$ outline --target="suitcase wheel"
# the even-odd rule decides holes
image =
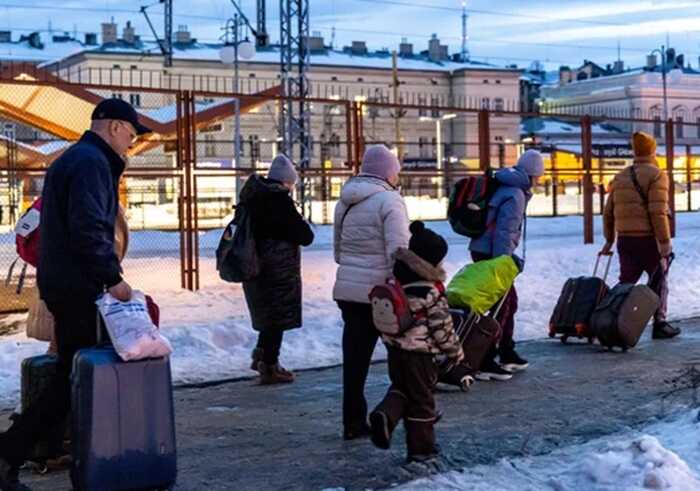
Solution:
[[[588,339],[587,340],[589,344],[593,344],[594,340],[594,338],[592,337],[588,337]]]
[[[568,337],[569,336],[565,335],[561,337],[560,340],[563,344],[566,344],[568,340]]]

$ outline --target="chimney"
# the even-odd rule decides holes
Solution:
[[[188,27],[185,25],[179,25],[175,35],[175,42],[179,44],[190,44],[192,41],[191,33],[188,31]]]
[[[560,84],[566,84],[571,82],[572,80],[572,72],[569,66],[560,66],[559,71],[559,80]]]
[[[84,42],[85,45],[90,46],[94,46],[98,44],[97,41],[97,34],[95,33],[85,33]]]
[[[3,30],[1,31],[0,32],[0,43],[10,43],[11,41],[11,31],[7,30]]]
[[[429,39],[428,51],[429,59],[432,61],[440,61],[440,42],[436,34],[432,34],[430,41]]]
[[[311,36],[308,37],[307,42],[307,48],[312,52],[317,52],[325,50],[324,39],[319,31],[314,31]]]
[[[354,55],[366,55],[368,51],[367,49],[366,42],[364,41],[352,41],[351,52]]]
[[[402,38],[402,40],[399,46],[399,56],[405,57],[409,57],[413,56],[413,46],[412,44],[407,42],[407,38]]]
[[[650,69],[654,69],[656,67],[657,63],[657,59],[655,54],[648,54],[646,60],[646,68]]]
[[[109,23],[102,23],[102,44],[112,44],[116,43],[118,38],[117,33],[117,24],[113,21]]]
[[[130,21],[127,21],[126,25],[123,30],[123,39],[126,43],[130,44],[134,44],[135,40],[136,42],[135,30]]]
[[[624,72],[624,63],[622,60],[618,60],[614,62],[613,68],[613,72],[614,74],[618,74]]]

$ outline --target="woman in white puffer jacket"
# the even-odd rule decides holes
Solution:
[[[392,276],[393,256],[398,248],[407,247],[410,236],[407,209],[398,189],[400,164],[396,156],[383,145],[368,146],[365,153],[359,175],[350,179],[342,189],[340,200],[335,208],[334,231],[334,257],[338,266],[333,295],[341,310],[344,323],[343,340],[343,412],[344,438],[348,440],[369,435],[369,427],[367,423],[367,403],[363,393],[371,359],[379,334],[373,323],[369,295],[371,288]]]

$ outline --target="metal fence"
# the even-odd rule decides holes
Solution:
[[[265,85],[257,94],[232,94],[226,83],[193,78],[197,91],[136,85],[145,75],[112,85],[97,84],[92,76],[87,84],[79,74],[64,79],[34,68],[0,69],[0,275],[4,279],[15,256],[13,225],[41,192],[45,169],[88,128],[91,109],[102,97],[127,97],[156,131],[133,146],[119,195],[132,231],[130,251],[124,265],[126,276],[144,286],[166,279],[192,291],[216,281],[214,253],[222,227],[231,219],[238,193],[249,174],[266,171],[273,157],[280,151],[279,107],[285,100],[274,86]],[[309,168],[299,170],[307,191],[295,199],[306,202],[309,218],[316,224],[332,223],[334,207],[344,182],[358,172],[364,147],[381,142],[396,150],[403,163],[401,186],[412,219],[445,219],[449,191],[457,180],[488,168],[511,167],[526,148],[538,148],[546,157],[546,173],[529,206],[531,216],[582,215],[582,238],[593,241],[593,215],[601,212],[609,179],[631,161],[628,139],[634,130],[660,133],[657,120],[521,113],[491,108],[477,110],[447,105],[403,104],[346,99],[334,94],[311,99],[312,154]],[[694,210],[700,207],[700,133],[696,124],[668,121],[659,137],[658,160],[671,179],[674,210]],[[0,287],[0,312],[25,309],[33,281],[31,271],[27,289],[17,296],[14,281]]]

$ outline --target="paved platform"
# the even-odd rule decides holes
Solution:
[[[404,430],[397,430],[391,451],[377,450],[368,440],[344,442],[341,437],[341,367],[301,372],[296,383],[285,386],[260,387],[252,379],[199,388],[179,388],[175,392],[179,462],[178,490],[318,490],[328,488],[365,489],[387,487],[436,472],[493,462],[503,457],[540,454],[636,426],[665,415],[684,402],[683,393],[674,398],[675,404],[661,401],[672,388],[671,380],[694,362],[700,363],[700,319],[682,323],[683,336],[670,341],[651,341],[648,332],[638,347],[625,354],[605,352],[598,345],[564,345],[554,340],[529,341],[519,345],[523,355],[531,361],[531,368],[507,382],[480,382],[468,393],[438,393],[438,403],[445,416],[436,429],[444,457],[434,466],[405,464]],[[67,472],[39,476],[24,472],[22,478],[36,490],[70,490]],[[387,388],[386,365],[380,362],[372,367],[366,390],[371,405],[379,401]],[[6,426],[8,412],[0,412],[0,426]]]

